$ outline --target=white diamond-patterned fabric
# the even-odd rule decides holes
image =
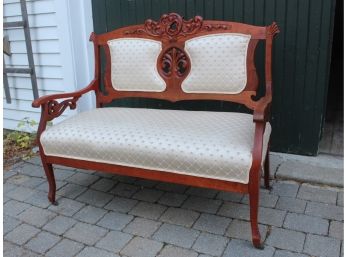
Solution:
[[[110,50],[111,62],[111,80],[113,88],[120,91],[133,91],[156,92],[161,92],[165,90],[166,86],[165,81],[160,76],[157,70],[157,59],[162,49],[161,42],[153,40],[137,38],[123,38],[121,39],[114,39],[107,42]]]
[[[237,94],[245,89],[247,81],[247,51],[251,35],[234,33],[222,33],[218,34],[212,34],[193,38],[185,42],[185,50],[189,56],[191,63],[191,68],[190,72],[182,84],[183,91],[189,93],[210,93],[233,94]]]
[[[47,129],[41,136],[41,142],[46,155],[121,165],[170,172],[243,183],[249,183],[249,172],[252,162],[252,153],[255,129],[252,115],[239,113],[145,109],[133,108],[115,108],[103,108],[81,113]],[[263,149],[263,158],[264,160],[271,131],[270,123],[267,123],[264,136]]]

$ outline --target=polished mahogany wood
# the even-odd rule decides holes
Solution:
[[[186,21],[176,13],[164,14],[159,21],[147,20],[144,24],[125,27],[99,35],[92,33],[90,39],[94,44],[95,74],[94,78],[86,88],[72,93],[59,94],[41,97],[33,101],[32,107],[41,107],[41,118],[37,135],[42,163],[49,185],[48,199],[55,204],[56,187],[52,164],[59,164],[77,168],[97,170],[117,174],[194,186],[249,194],[252,238],[253,245],[258,248],[262,248],[262,244],[258,226],[259,186],[260,182],[263,146],[263,138],[266,124],[270,119],[270,115],[272,99],[272,50],[273,38],[280,31],[275,23],[265,27],[225,21],[205,21],[200,15]],[[96,97],[96,107],[102,107],[106,104],[116,99],[132,97],[141,97],[166,100],[174,102],[184,100],[222,100],[243,104],[253,111],[253,118],[255,126],[254,143],[252,151],[252,163],[249,175],[249,183],[245,184],[220,180],[167,172],[157,171],[111,164],[51,156],[46,156],[41,145],[40,137],[48,122],[61,115],[66,108],[75,109],[78,99],[84,94],[94,90]],[[239,33],[252,35],[247,52],[247,84],[244,90],[238,94],[220,94],[186,93],[182,91],[181,84],[191,69],[191,61],[185,51],[185,41],[192,38],[216,33]],[[119,38],[145,38],[161,41],[162,49],[157,61],[157,68],[167,87],[164,92],[129,92],[115,90],[111,84],[111,61],[110,52],[107,41]],[[265,96],[256,101],[254,97],[259,83],[254,62],[254,52],[259,40],[265,40],[265,68],[266,90]],[[100,90],[101,74],[100,56],[103,49],[106,57],[106,67],[104,79],[105,91]],[[264,180],[266,188],[269,188],[269,146],[263,169],[265,173]]]

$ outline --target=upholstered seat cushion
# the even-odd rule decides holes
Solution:
[[[47,129],[41,136],[41,141],[45,154],[49,156],[55,156],[144,168],[218,179],[243,183],[249,183],[249,172],[252,162],[252,151],[254,139],[255,126],[253,122],[252,115],[236,113],[195,111],[162,110],[131,108],[101,108],[81,113]],[[271,130],[271,125],[267,124],[264,137],[263,157],[264,159]]]

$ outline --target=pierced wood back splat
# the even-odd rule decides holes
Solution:
[[[256,95],[258,85],[258,78],[254,62],[254,55],[255,49],[259,40],[266,40],[266,46],[265,67],[267,85],[271,84],[271,53],[272,43],[274,35],[280,32],[277,26],[274,22],[271,26],[264,27],[232,22],[203,20],[199,15],[187,20],[175,13],[171,13],[162,15],[159,21],[146,20],[144,24],[125,27],[106,33],[99,35],[92,33],[91,39],[94,43],[96,59],[96,68],[99,77],[100,65],[99,55],[100,47],[104,49],[106,57],[106,67],[104,79],[105,88],[105,92],[97,91],[97,99],[98,107],[115,99],[134,97],[140,97],[167,100],[173,102],[183,100],[223,100],[243,104],[249,108],[254,109],[257,102],[251,98]],[[242,92],[236,94],[216,93],[185,93],[180,86],[189,73],[191,68],[191,61],[189,56],[185,49],[185,42],[190,39],[207,35],[216,34],[221,33],[234,33],[250,35],[250,39],[247,50],[246,64],[247,78],[246,85]],[[154,40],[161,42],[162,48],[157,60],[157,71],[166,84],[166,89],[162,92],[128,91],[115,90],[112,86],[111,77],[111,60],[110,49],[107,42],[113,39],[122,39],[125,38],[137,38]],[[266,94],[271,95],[272,87],[266,86]]]

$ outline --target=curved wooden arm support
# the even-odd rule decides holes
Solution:
[[[270,120],[270,114],[272,98],[273,97],[265,95],[267,96],[261,98],[256,105],[254,109],[253,116],[253,121],[256,122],[266,122]]]
[[[87,92],[94,90],[96,90],[98,85],[98,81],[97,79],[93,79],[88,86],[80,90],[73,92],[69,93],[55,94],[44,96],[41,97],[36,99],[32,102],[32,107],[37,108],[44,104],[46,104],[51,101],[56,101],[57,99],[72,98],[76,98],[77,96],[77,99]]]
[[[35,109],[41,106],[41,116],[37,134],[38,141],[39,145],[40,143],[39,139],[41,134],[46,128],[47,122],[52,120],[57,117],[58,117],[64,112],[66,108],[75,109],[77,100],[84,94],[91,91],[96,91],[98,84],[98,80],[94,78],[88,86],[78,91],[70,93],[56,94],[44,96],[37,99],[33,101],[32,105]],[[57,99],[66,99],[58,103]]]

